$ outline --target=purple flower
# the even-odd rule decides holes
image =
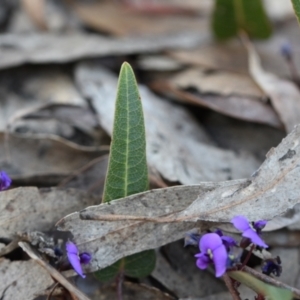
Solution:
[[[85,252],[80,254],[79,253],[77,246],[72,242],[68,241],[66,244],[66,248],[67,254],[68,259],[73,268],[76,272],[78,274],[83,278],[87,277],[83,274],[81,264],[85,264],[89,263],[91,259],[91,255],[90,254]]]
[[[244,237],[250,239],[252,243],[256,245],[264,248],[268,248],[268,246],[260,237],[261,230],[266,226],[267,221],[263,220],[258,221],[251,224],[249,222],[244,216],[235,216],[231,221],[234,226],[239,230],[243,232],[242,235]]]
[[[9,188],[12,182],[12,181],[8,175],[3,171],[0,171],[0,191],[1,191],[5,190]]]
[[[272,273],[273,274],[278,277],[280,276],[282,271],[281,260],[279,256],[275,257],[277,258],[268,259],[264,261],[264,264],[262,268],[262,273],[268,275],[269,277]]]
[[[221,237],[223,243],[226,248],[226,250],[229,252],[230,251],[232,247],[237,246],[237,243],[234,238],[231,238],[233,237],[223,235],[223,232],[219,229],[218,229],[214,232],[217,234]]]
[[[216,277],[220,277],[225,273],[228,254],[221,238],[218,234],[214,233],[209,233],[202,236],[199,243],[199,247],[201,252],[195,255],[197,259],[196,264],[198,268],[202,269],[206,269],[210,263],[214,263],[216,272]]]

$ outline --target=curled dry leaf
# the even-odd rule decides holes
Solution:
[[[38,190],[36,187],[27,187],[25,188],[19,188],[1,192],[0,195],[0,237],[12,238],[16,232],[31,231],[39,230],[40,231],[47,231],[53,228],[54,225],[57,220],[65,215],[75,211],[80,210],[89,205],[94,205],[100,202],[99,198],[83,192],[70,189],[69,190],[45,189]]]
[[[154,90],[162,94],[184,102],[209,108],[220,113],[243,120],[271,125],[280,129],[282,125],[277,115],[274,111],[271,106],[260,100],[265,97],[249,76],[232,72],[218,71],[213,72],[204,70],[199,68],[197,69],[193,68],[182,72],[169,79],[164,81],[160,80],[152,83],[151,86]]]
[[[162,176],[170,181],[179,181],[185,184],[194,184],[204,180],[209,181],[217,181],[247,177],[259,166],[258,162],[253,156],[246,152],[242,152],[238,154],[231,151],[215,147],[199,124],[195,120],[191,114],[184,108],[160,98],[153,94],[147,87],[140,85],[139,88],[144,110],[147,145],[147,160],[149,165],[159,171]],[[104,129],[110,134],[112,133],[117,80],[116,76],[98,64],[94,63],[82,63],[78,65],[76,72],[76,79],[79,87],[83,95],[91,100],[99,116],[99,121]]]
[[[261,65],[260,59],[254,47],[250,41],[245,41],[246,46],[248,51],[249,59],[249,69],[251,74],[253,78],[256,82],[261,88],[270,98],[272,104],[278,115],[280,119],[284,125],[287,132],[291,132],[295,125],[300,124],[300,92],[297,86],[292,82],[285,79],[280,78],[274,74],[266,72]]]
[[[93,254],[93,259],[86,271],[94,271],[111,264],[120,258],[143,250],[155,248],[181,238],[186,231],[195,227],[205,228],[210,221],[215,225],[221,222],[229,222],[235,215],[244,215],[250,220],[271,219],[286,212],[300,202],[300,188],[297,180],[300,175],[299,163],[300,159],[300,126],[297,126],[281,143],[278,147],[270,150],[265,161],[255,174],[248,180],[227,182],[174,187],[150,191],[114,201],[109,205],[105,204],[88,208],[80,213],[71,214],[59,222],[58,227],[62,230],[70,230],[73,234],[76,242],[82,251],[90,250]]]
[[[36,264],[33,260],[21,261],[12,261],[5,259],[0,259],[0,296],[2,300],[20,299],[24,299],[24,295],[26,295],[26,299],[33,299],[40,294],[47,288],[54,284],[54,281],[47,271],[40,266]]]

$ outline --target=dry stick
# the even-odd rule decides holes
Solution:
[[[51,276],[57,281],[65,288],[69,291],[72,297],[74,296],[78,298],[80,300],[91,300],[79,290],[70,282],[59,272],[54,268],[41,259],[39,256],[28,243],[24,242],[19,242],[19,245],[23,250],[25,252],[36,262],[41,266],[48,271]]]
[[[293,293],[293,297],[297,299],[300,299],[300,290],[290,286],[275,279],[271,277],[257,271],[249,267],[245,266],[244,265],[243,271],[252,275],[258,279],[268,284],[270,284],[277,287],[284,288],[289,290]]]
[[[59,282],[56,282],[52,288],[49,294],[48,295],[46,300],[51,300],[51,298],[56,288],[59,284]]]
[[[224,281],[229,291],[232,296],[233,300],[241,300],[241,299],[237,290],[234,288],[233,283],[231,279],[227,273],[226,272],[223,276]]]
[[[7,245],[0,250],[0,257],[4,256],[8,254],[19,247],[18,243],[19,241],[19,239],[15,239],[13,240]]]

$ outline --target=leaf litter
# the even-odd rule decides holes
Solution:
[[[262,62],[259,71],[264,75],[267,71],[274,74],[277,94],[261,85],[261,90],[255,83],[258,73],[251,79],[248,73],[247,53],[239,41],[233,41],[219,44],[212,41],[208,24],[212,1],[167,1],[159,8],[139,7],[99,2],[83,13],[49,0],[46,5],[26,14],[21,6],[5,5],[0,10],[8,9],[5,19],[0,16],[0,27],[10,18],[10,23],[0,35],[0,49],[2,57],[0,80],[1,103],[0,110],[0,167],[12,176],[15,188],[0,193],[2,207],[0,219],[0,248],[5,249],[18,233],[52,230],[57,220],[60,230],[67,230],[82,251],[91,251],[95,259],[84,269],[89,272],[105,267],[121,257],[147,249],[158,248],[160,263],[152,275],[159,283],[157,291],[147,277],[136,283],[124,282],[124,299],[132,299],[132,295],[141,295],[139,299],[228,299],[223,284],[208,272],[202,273],[195,269],[192,249],[181,249],[182,241],[169,243],[181,239],[186,231],[196,228],[200,232],[217,226],[229,231],[228,222],[235,213],[242,213],[254,220],[259,216],[270,219],[265,237],[269,244],[275,246],[274,252],[284,257],[283,263],[291,272],[283,272],[283,281],[296,286],[298,251],[297,237],[300,219],[297,180],[297,170],[299,127],[293,128],[297,123],[297,97],[285,97],[293,100],[293,108],[286,110],[285,102],[275,102],[284,82],[293,95],[298,95],[297,87],[289,80],[290,74],[287,64],[278,52],[284,37],[290,40],[297,49],[298,24],[290,20],[290,7],[277,3],[267,8],[272,19],[281,22],[270,41],[254,43]],[[125,59],[130,61],[139,75],[140,87],[145,113],[148,143],[148,159],[152,186],[163,188],[100,205],[107,165],[107,154],[111,131],[117,78],[113,73]],[[0,294],[3,299],[20,298],[25,294],[32,300],[38,295],[49,295],[55,281],[64,282],[61,276],[55,277],[44,256],[34,261],[36,252],[24,242],[20,244],[33,259],[17,261],[10,254],[0,260],[1,279]],[[79,285],[77,281],[72,281],[89,295],[90,299],[111,299],[115,297],[116,285],[97,286],[93,295],[86,280]],[[266,161],[259,167],[268,149],[277,145],[283,135],[281,121],[290,134],[279,146],[268,153]],[[94,16],[97,10],[104,16],[96,21]],[[254,296],[243,289],[243,296],[250,298]],[[24,186],[30,185],[53,188],[43,189]],[[200,279],[208,288],[197,285]],[[65,289],[59,288],[53,292],[64,293]],[[88,58],[97,58],[97,61],[82,61]],[[81,300],[87,297],[75,291]],[[47,272],[37,264],[43,262]],[[41,32],[38,26],[42,26],[48,32]],[[64,276],[75,276],[69,270]],[[160,96],[155,95],[149,88],[159,92]],[[295,64],[299,67],[299,61],[295,54]],[[265,102],[266,94],[272,102]],[[190,281],[186,274],[194,274]],[[164,294],[162,286],[171,294]],[[20,278],[20,269],[26,274]],[[105,18],[116,22],[104,22]],[[67,284],[67,290],[75,290]],[[218,289],[209,289],[212,284]],[[8,13],[14,9],[13,17]],[[42,11],[47,13],[40,19]]]

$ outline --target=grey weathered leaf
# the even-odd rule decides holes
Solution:
[[[27,63],[57,63],[68,62],[84,58],[117,55],[157,52],[165,49],[184,48],[191,48],[200,44],[208,39],[208,35],[201,35],[197,32],[186,32],[169,35],[171,34],[149,37],[131,37],[119,39],[103,37],[93,34],[88,35],[86,34],[71,33],[63,35],[57,34],[33,34],[29,35],[19,34],[4,34],[0,35],[0,50],[1,56],[0,69],[2,69]]]
[[[76,242],[82,251],[90,250],[95,255],[86,271],[94,271],[110,264],[122,257],[133,253],[160,246],[181,238],[186,231],[198,226],[203,229],[208,226],[207,222],[211,222],[215,225],[221,222],[229,222],[235,215],[244,215],[250,220],[271,219],[284,213],[300,202],[300,187],[297,179],[300,175],[299,163],[300,159],[300,126],[297,126],[281,143],[278,147],[270,150],[265,161],[255,174],[248,180],[217,183],[203,183],[199,185],[174,187],[146,192],[131,196],[120,200],[112,201],[110,205],[101,205],[88,208],[82,211],[80,215],[76,213],[66,217],[58,223],[60,230],[69,230],[73,233]]]
[[[54,281],[51,277],[48,272],[38,265],[32,260],[24,261],[11,261],[7,259],[0,259],[0,274],[1,278],[0,283],[0,296],[2,300],[19,299],[24,299],[24,295],[26,295],[26,299],[34,299],[38,294],[43,292],[47,288],[54,284]]]
[[[169,223],[162,224],[146,222],[119,221],[115,222],[107,221],[100,221],[80,220],[80,213],[74,213],[62,219],[58,224],[59,230],[71,231],[77,244],[82,251],[88,251],[93,253],[93,260],[86,270],[92,272],[110,265],[117,260],[130,254],[142,251],[145,249],[151,249],[178,239],[182,238],[185,232],[195,227],[195,223],[188,223],[182,222],[175,225],[175,223]],[[82,217],[93,214],[98,215],[124,214],[140,216],[158,217],[174,213],[182,210],[192,203],[196,199],[199,194],[203,194],[214,189],[219,186],[238,185],[245,182],[245,179],[240,181],[231,181],[220,183],[203,183],[199,185],[187,186],[180,186],[169,188],[153,190],[112,201],[108,204],[103,204],[91,207],[81,213]],[[140,239],[142,235],[144,238]]]
[[[259,165],[256,159],[248,153],[244,152],[238,154],[231,151],[216,147],[208,137],[205,132],[186,109],[178,106],[154,95],[147,87],[140,85],[139,89],[143,104],[145,122],[147,145],[147,159],[149,166],[159,171],[163,177],[171,181],[179,181],[185,184],[195,184],[201,181],[218,181],[248,177]],[[99,121],[104,129],[110,134],[112,133],[115,101],[115,96],[117,84],[117,77],[96,63],[81,63],[76,70],[76,78],[78,85],[84,96],[90,99],[98,113],[99,117]]]
[[[99,198],[80,191],[72,190],[44,189],[39,190],[34,187],[25,187],[0,192],[0,237],[12,238],[16,232],[29,231],[33,231],[37,230],[42,231],[47,231],[53,228],[56,221],[60,218],[72,212],[80,210],[89,205],[99,203]]]

